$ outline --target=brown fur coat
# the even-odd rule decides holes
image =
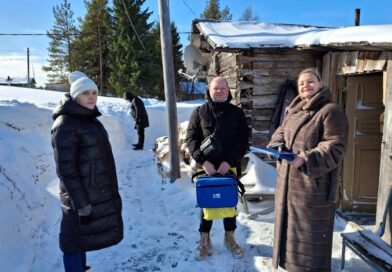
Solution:
[[[297,154],[302,153],[305,158],[305,164],[298,169],[291,166],[284,160],[278,163],[278,174],[276,188],[274,241],[273,254],[273,264],[276,269],[278,265],[289,271],[330,271],[335,204],[337,196],[339,165],[343,158],[346,146],[348,127],[347,119],[344,113],[337,105],[332,103],[330,91],[323,88],[307,102],[298,96],[293,101],[289,107],[284,123],[276,131],[272,136],[269,146],[282,142],[286,148]]]

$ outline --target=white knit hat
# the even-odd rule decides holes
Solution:
[[[85,74],[81,72],[77,71],[70,73],[68,77],[68,80],[71,85],[70,92],[71,97],[74,99],[80,94],[85,91],[90,89],[98,91],[97,85]]]

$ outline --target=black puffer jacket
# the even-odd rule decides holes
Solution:
[[[187,130],[186,142],[192,156],[199,164],[203,164],[207,160],[213,163],[217,169],[222,161],[226,161],[233,167],[237,165],[245,154],[248,147],[248,143],[249,131],[246,118],[244,112],[239,108],[227,102],[219,103],[208,101],[208,102],[196,108],[193,112],[190,119]],[[216,134],[221,143],[223,148],[223,152],[215,158],[206,158],[202,153],[200,149],[200,145],[205,138],[213,133],[217,126]]]
[[[54,124],[51,131],[57,174],[60,180],[60,195],[63,213],[60,232],[60,247],[63,252],[70,253],[75,253],[100,249],[119,243],[123,237],[123,223],[121,214],[122,204],[118,189],[116,170],[111,148],[106,130],[96,117],[101,115],[97,109],[92,110],[82,107],[67,95],[53,113]],[[92,207],[91,217],[92,221],[90,225],[81,225],[78,220],[78,214],[77,210],[86,207],[90,203]]]

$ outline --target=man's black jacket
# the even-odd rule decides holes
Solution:
[[[245,154],[248,148],[249,130],[244,112],[239,108],[227,102],[219,103],[209,101],[195,109],[192,114],[188,125],[186,141],[187,145],[192,156],[199,164],[203,164],[207,160],[214,164],[217,169],[222,161],[226,161],[233,167],[237,165]],[[205,138],[213,133],[216,129],[215,133],[223,146],[223,152],[215,158],[206,158],[202,153],[200,149],[200,145]]]

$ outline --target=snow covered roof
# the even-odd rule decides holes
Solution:
[[[196,22],[196,26],[209,43],[214,48],[282,48],[321,46],[329,47],[330,46],[379,46],[388,48],[392,48],[392,25],[370,25],[347,27],[334,28],[310,26],[298,25],[280,24],[253,22]]]
[[[0,84],[9,84],[7,83],[16,84],[27,84],[27,77],[9,77],[11,78],[5,77],[0,77]],[[35,83],[35,81],[34,77],[30,77],[30,83]]]

